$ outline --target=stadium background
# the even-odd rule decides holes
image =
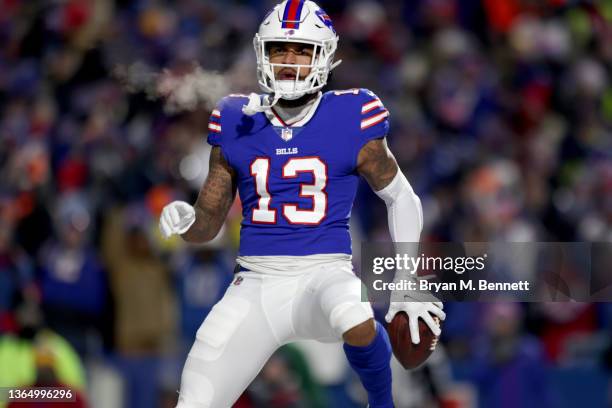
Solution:
[[[62,383],[81,391],[89,407],[173,407],[183,360],[199,324],[231,280],[240,216],[237,205],[233,208],[221,238],[202,248],[189,248],[177,240],[163,242],[157,231],[157,217],[163,205],[173,199],[193,200],[206,174],[206,124],[212,104],[223,92],[257,92],[251,37],[272,1],[0,0],[0,386]],[[612,1],[544,0],[452,0],[374,1],[321,1],[341,36],[337,57],[345,60],[331,78],[331,89],[362,87],[376,91],[391,112],[390,146],[422,201],[425,215],[424,239],[435,241],[612,241]],[[608,304],[447,303],[448,317],[443,330],[443,345],[424,369],[409,373],[398,371],[394,383],[398,407],[606,407],[612,403],[611,309]],[[350,372],[339,347],[305,344],[284,349],[274,356],[237,406],[245,407],[364,407],[364,393]],[[388,240],[385,205],[367,188],[361,188],[353,214],[353,232],[357,240]]]

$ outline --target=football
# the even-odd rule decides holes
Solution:
[[[435,336],[424,321],[419,319],[420,344],[413,344],[410,335],[408,315],[404,312],[399,312],[394,317],[388,327],[388,331],[393,352],[397,359],[405,369],[413,369],[424,363],[436,348],[439,338]],[[439,325],[441,320],[436,316],[433,316],[434,321]]]

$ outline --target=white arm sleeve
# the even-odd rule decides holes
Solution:
[[[422,206],[419,198],[414,192],[410,184],[399,168],[397,173],[393,180],[384,189],[375,192],[379,197],[385,201],[387,208],[389,228],[391,237],[394,242],[419,242],[423,224]]]
[[[388,221],[390,234],[392,239],[395,243],[395,249],[397,253],[410,253],[415,257],[418,250],[418,244],[423,225],[423,218],[421,202],[419,198],[414,192],[410,184],[399,168],[397,173],[393,180],[383,189],[375,193],[385,201],[387,207]],[[394,280],[411,279],[416,278],[409,271],[397,269]]]

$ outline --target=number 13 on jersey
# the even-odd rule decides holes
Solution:
[[[299,197],[309,197],[312,201],[312,209],[300,209],[296,203],[283,203],[282,208],[283,215],[290,224],[309,225],[317,225],[325,218],[327,207],[327,196],[325,190],[327,179],[327,165],[318,157],[290,158],[283,166],[281,175],[283,180],[297,177],[299,173],[311,173],[313,177],[313,184],[301,183]],[[260,157],[254,160],[250,167],[251,174],[254,178],[256,191],[259,198],[257,206],[252,210],[252,219],[253,223],[277,224],[277,209],[270,209],[270,203],[273,198],[269,191],[270,159],[266,157]]]

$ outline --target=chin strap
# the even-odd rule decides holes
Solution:
[[[329,70],[330,73],[333,69],[334,69],[343,62],[341,61],[343,60],[339,60],[335,62],[331,65],[331,66]]]
[[[247,105],[243,105],[242,110],[243,113],[249,116],[252,116],[258,113],[263,112],[268,109],[272,108],[280,99],[280,95],[275,95],[273,101],[268,105],[262,104],[262,99],[259,94],[254,93],[249,94],[249,100]]]

